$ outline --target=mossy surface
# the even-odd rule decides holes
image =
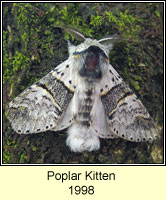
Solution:
[[[70,164],[85,163],[113,164],[126,163],[132,164],[139,163],[163,163],[163,139],[162,135],[163,119],[163,3],[3,3],[3,164],[14,163],[72,163]],[[67,39],[69,39],[75,44],[79,44],[74,38],[56,27],[63,24],[66,25],[71,25],[79,29],[88,37],[99,39],[106,36],[116,34],[120,35],[120,40],[117,41],[113,49],[110,53],[110,62],[129,85],[134,90],[158,125],[160,131],[158,140],[152,143],[133,143],[121,139],[107,140],[101,139],[101,147],[99,151],[87,153],[71,153],[65,144],[66,136],[66,132],[49,132],[33,135],[18,135],[12,130],[9,122],[5,116],[5,111],[8,103],[22,91],[45,75],[68,57],[67,46]]]

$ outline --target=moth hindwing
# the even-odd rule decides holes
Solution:
[[[100,143],[99,138],[111,138],[120,137],[128,140],[137,142],[151,140],[157,138],[157,129],[149,114],[141,102],[129,87],[125,83],[113,67],[109,63],[108,54],[112,45],[102,39],[98,41],[87,38],[84,42],[77,46],[69,44],[69,58],[36,83],[24,91],[19,95],[9,104],[8,117],[14,130],[18,133],[23,134],[43,132],[48,130],[59,131],[67,128],[68,135],[66,143],[72,151],[79,152],[96,150],[100,148]],[[107,36],[106,41],[110,40]],[[113,40],[111,36],[110,41]]]

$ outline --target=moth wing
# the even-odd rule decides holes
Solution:
[[[129,87],[125,83],[113,67],[110,64],[107,72],[101,81],[101,100],[107,117],[107,121],[110,131],[119,137],[121,137],[127,140],[138,142],[143,141],[152,140],[157,137],[157,129],[154,123],[146,109],[141,102]]]
[[[74,89],[73,85],[70,82],[70,78],[72,67],[69,60],[67,60],[61,64],[37,82],[27,89],[25,90],[19,95],[11,102],[9,104],[7,115],[8,118],[11,123],[12,127],[16,132],[21,134],[36,133],[54,129],[58,130],[63,128],[60,127],[61,121],[65,114],[67,110],[68,106],[71,101],[73,97]],[[65,124],[64,128],[70,125],[72,121],[72,113],[68,112],[69,122]]]

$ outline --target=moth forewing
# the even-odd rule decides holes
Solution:
[[[9,104],[8,114],[8,118],[11,123],[13,128],[16,132],[21,134],[42,132],[53,129],[53,128],[58,129],[57,125],[63,113],[67,108],[73,96],[72,86],[70,89],[70,83],[66,84],[59,79],[66,75],[70,70],[66,62],[64,62],[36,83],[24,91]]]

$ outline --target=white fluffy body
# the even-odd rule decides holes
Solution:
[[[91,46],[96,46],[103,50],[104,53],[108,56],[109,51],[112,47],[112,44],[108,43],[105,46],[96,40],[94,40],[87,38],[84,42],[77,46],[72,46],[74,45],[69,44],[69,59],[72,65],[74,66],[72,70],[72,75],[74,75],[72,81],[77,85],[72,102],[72,106],[71,111],[74,117],[73,124],[67,129],[68,135],[66,142],[70,149],[75,152],[92,151],[100,149],[100,144],[99,137],[104,137],[100,134],[103,134],[105,137],[108,136],[111,138],[110,133],[111,132],[108,126],[104,108],[101,101],[100,92],[102,84],[103,79],[95,80],[96,79],[89,80],[89,77],[83,77],[79,76],[78,72],[83,66],[85,62],[85,59],[87,55],[86,53],[81,55],[78,59],[74,58],[73,53],[76,52],[81,52],[87,49]],[[83,126],[79,121],[84,120],[79,114],[82,110],[82,105],[87,97],[86,92],[91,89],[92,93],[91,99],[92,101],[91,105],[92,107],[90,113],[90,127]],[[100,54],[99,63],[102,74],[102,77],[104,77],[108,70],[108,64]],[[113,134],[112,137],[113,139]]]
[[[92,128],[88,128],[84,127],[77,123],[74,123],[68,130],[68,136],[66,142],[66,144],[70,147],[71,151],[78,152],[89,151],[98,150],[100,147],[100,142],[98,136],[97,136]]]
[[[73,119],[74,117],[73,123],[67,130],[68,134],[67,141],[66,139],[66,144],[70,147],[71,151],[78,152],[89,151],[98,150],[100,147],[100,142],[97,134],[92,126],[93,120],[95,116],[95,112],[93,112],[93,108],[97,106],[97,99],[99,98],[100,90],[98,83],[92,82],[91,81],[91,86],[84,78],[77,76],[77,81],[78,85],[73,98],[71,111],[73,114]],[[82,106],[86,103],[84,102],[87,97],[86,92],[90,89],[92,92],[92,97],[91,95],[92,102],[88,104],[88,103],[85,104],[91,106],[90,117],[91,118],[90,125],[89,127],[82,125],[82,123],[80,123],[87,119],[85,118],[81,115],[78,114],[83,111],[82,110]]]

